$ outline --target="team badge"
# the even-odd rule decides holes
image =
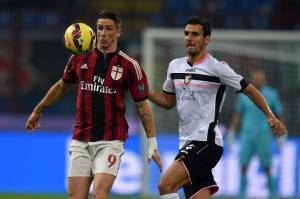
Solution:
[[[118,80],[122,77],[123,69],[123,68],[118,65],[119,66],[114,66],[113,64],[111,74],[112,79],[117,80]]]
[[[188,85],[191,81],[192,79],[192,75],[186,75],[184,80],[184,84]]]

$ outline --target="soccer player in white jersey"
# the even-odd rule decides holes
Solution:
[[[196,16],[189,18],[185,26],[184,35],[184,40],[187,53],[187,57],[178,58],[171,61],[167,73],[162,92],[150,92],[149,98],[153,103],[166,109],[170,109],[176,105],[179,117],[179,130],[180,150],[174,161],[160,179],[158,187],[162,199],[175,199],[179,198],[177,190],[183,186],[186,198],[191,199],[206,199],[219,190],[212,174],[212,170],[221,158],[223,151],[223,143],[222,136],[218,127],[218,117],[222,107],[226,92],[228,86],[248,96],[262,111],[268,119],[268,123],[272,129],[274,134],[278,136],[283,136],[286,132],[286,128],[284,124],[275,117],[261,93],[252,85],[246,82],[242,76],[234,72],[227,63],[219,61],[207,52],[206,48],[210,41],[211,31],[210,25],[206,20]]]

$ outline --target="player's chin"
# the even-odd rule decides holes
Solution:
[[[106,49],[104,48],[108,48],[108,46],[109,46],[107,42],[100,42],[100,47]]]
[[[188,48],[187,50],[187,54],[191,56],[192,57],[197,55],[199,53],[193,49]]]

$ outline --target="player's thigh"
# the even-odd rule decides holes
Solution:
[[[116,176],[110,174],[104,173],[98,173],[94,175],[93,188],[94,195],[95,194],[102,194],[109,193],[109,192],[111,189],[116,178]]]
[[[121,158],[124,152],[123,143],[124,142],[116,141],[109,141],[100,145],[97,149],[96,155],[95,155],[92,168],[93,174],[95,175],[99,173],[105,173],[110,174],[114,176],[117,176],[121,161]]]
[[[92,173],[92,158],[88,149],[88,144],[84,142],[73,140],[70,145],[69,150],[70,155],[69,160],[68,177],[91,177]]]
[[[209,195],[213,195],[215,193],[219,190],[218,186],[213,177],[212,170],[220,160],[223,153],[223,147],[209,142],[196,141],[192,141],[186,146],[181,149],[179,153],[176,157],[176,159],[181,158],[184,164],[190,179],[190,183],[183,186],[184,191],[186,198],[203,197],[209,193]]]
[[[177,189],[178,189],[184,185],[189,183],[190,182],[189,178],[188,173],[184,165],[181,160],[176,160],[171,164],[167,170],[164,175],[162,175],[160,179],[159,186],[171,186],[176,188]]]
[[[191,199],[209,199],[211,195],[211,193],[210,189],[206,189],[204,190],[203,190],[197,193],[190,198]]]
[[[69,198],[74,199],[72,198],[79,199],[84,199],[88,198],[89,191],[92,180],[92,178],[90,177],[68,177],[68,192]]]

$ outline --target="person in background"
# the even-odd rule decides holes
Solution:
[[[272,145],[273,139],[272,130],[267,123],[268,119],[252,101],[247,97],[243,95],[240,95],[237,102],[235,112],[232,117],[228,135],[228,143],[229,151],[232,147],[232,144],[238,127],[240,127],[240,146],[239,159],[241,167],[241,173],[239,197],[241,199],[246,199],[247,177],[247,170],[253,156],[257,154],[262,168],[263,168],[267,178],[267,183],[269,191],[269,198],[272,199],[276,198],[276,189],[274,179],[271,172],[272,158]],[[277,118],[281,118],[282,114],[282,106],[278,92],[273,88],[266,85],[265,71],[258,69],[254,69],[251,73],[251,83],[259,90],[266,100],[269,105],[271,110]]]

